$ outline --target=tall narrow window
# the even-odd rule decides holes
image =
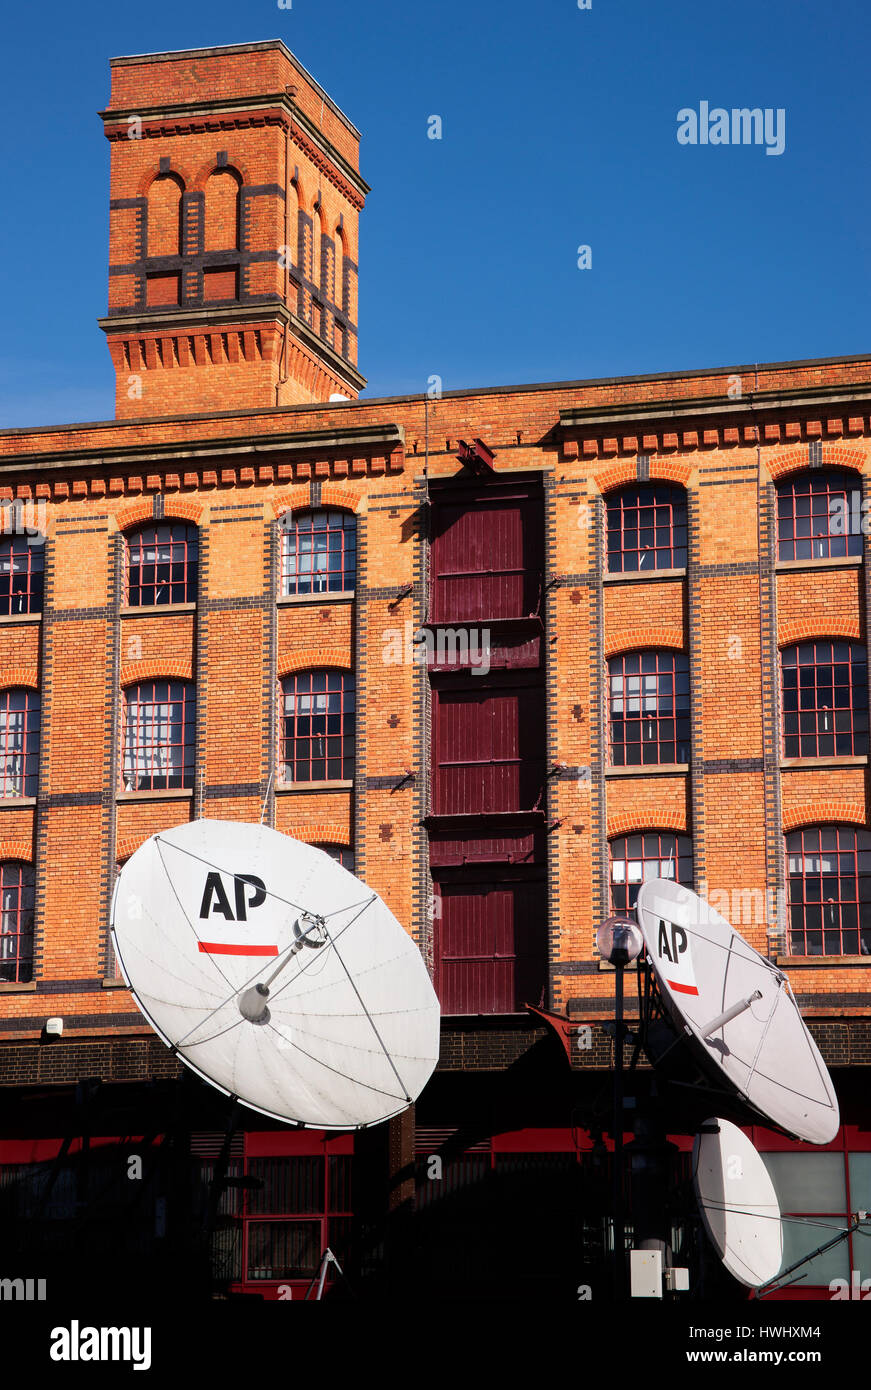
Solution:
[[[38,780],[40,729],[40,695],[31,689],[10,689],[0,691],[0,797],[36,797]]]
[[[794,955],[830,955],[853,954],[871,955],[871,832],[842,825],[807,828],[790,833],[785,839],[788,862],[791,950]]]
[[[643,881],[652,878],[672,879],[692,889],[693,884],[693,864],[692,841],[689,837],[654,831],[614,839],[611,843],[611,878],[612,910],[616,913],[625,913],[635,906],[639,887]]]
[[[206,252],[233,249],[237,249],[239,244],[239,209],[241,180],[235,171],[225,167],[212,172],[206,182],[205,191],[205,227],[204,248]]]
[[[608,571],[613,572],[638,572],[685,567],[687,562],[687,518],[686,495],[680,488],[657,483],[631,486],[607,496],[607,529]]]
[[[15,861],[0,862],[0,980],[10,983],[29,983],[32,977],[34,918],[34,870],[29,864]]]
[[[147,606],[196,601],[198,580],[198,532],[196,526],[175,522],[169,522],[144,528],[127,539],[127,601],[129,606]]]
[[[182,182],[174,173],[161,174],[152,182],[148,194],[147,241],[148,257],[177,256],[182,253],[182,236],[181,215],[183,188]]]
[[[778,559],[782,561],[820,559],[862,554],[863,542],[861,527],[861,484],[856,474],[843,471],[827,470],[801,473],[777,483],[778,539]]]
[[[287,515],[283,523],[283,579],[282,592],[286,595],[307,595],[332,592],[353,592],[356,581],[356,519],[352,513],[336,511],[315,511]]]
[[[289,675],[282,680],[283,706],[281,759],[282,778],[286,782],[299,782],[352,779],[354,775],[355,751],[355,682],[353,676],[343,672],[322,670]]]
[[[613,766],[686,763],[690,761],[690,694],[688,656],[669,652],[642,652],[613,657],[609,663],[611,730],[611,758]]]
[[[26,536],[16,536],[0,539],[0,617],[41,612],[43,606],[44,546],[31,543]]]
[[[155,681],[133,685],[126,690],[125,711],[123,779],[126,791],[175,789],[193,786],[195,754],[195,691],[192,683]]]
[[[784,648],[782,653],[783,731],[784,757],[789,758],[862,755],[868,753],[868,714],[867,655],[864,645],[833,640],[823,640]]]

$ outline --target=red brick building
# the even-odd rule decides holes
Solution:
[[[73,1217],[99,1252],[113,1221],[92,1197],[97,1167],[110,1185],[126,1154],[154,1156],[136,1259],[179,1250],[178,1157],[193,1152],[206,1196],[228,1109],[183,1071],[141,1018],[114,967],[107,926],[117,868],[151,833],[194,817],[259,820],[343,856],[386,900],[431,964],[444,1012],[441,1064],[415,1110],[379,1132],[325,1138],[238,1116],[224,1155],[231,1173],[262,1185],[228,1190],[210,1224],[224,1282],[275,1297],[282,1283],[301,1291],[324,1244],[343,1250],[361,1287],[392,1291],[414,1278],[468,1297],[497,1287],[572,1299],[605,1260],[611,975],[595,953],[595,927],[653,868],[697,887],[763,952],[784,965],[841,1094],[843,1130],[823,1154],[755,1130],[800,1214],[812,1163],[816,1211],[835,1216],[871,1203],[871,1145],[865,1084],[871,1059],[871,830],[867,824],[869,544],[861,526],[871,473],[871,356],[366,400],[357,363],[358,218],[368,189],[358,170],[359,132],[279,41],[115,60],[104,124],[111,150],[110,311],[101,321],[118,378],[116,420],[0,433],[0,670],[2,945],[0,956],[0,1081],[5,1089],[0,1159],[9,1209],[34,1232]],[[679,1150],[712,1104],[665,1087],[657,1104]],[[861,1263],[858,1237],[813,1267],[814,1294]],[[572,1020],[568,1060],[527,1002]],[[700,1267],[687,1206],[670,1215],[681,1256]],[[523,1236],[504,1246],[506,1203]],[[47,1018],[63,1018],[62,1039],[46,1037]],[[648,1098],[656,1084],[642,1068],[636,1086]],[[708,1270],[695,1286],[727,1293]],[[385,1238],[404,1259],[384,1262]]]

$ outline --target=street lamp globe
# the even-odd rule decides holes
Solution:
[[[614,915],[607,918],[598,929],[596,939],[600,956],[616,966],[625,966],[639,956],[643,949],[643,938],[639,927],[633,919],[620,915]]]

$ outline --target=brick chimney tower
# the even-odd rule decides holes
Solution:
[[[116,371],[116,418],[127,418],[267,407],[326,401],[334,394],[355,399],[366,382],[356,369],[358,217],[369,189],[358,173],[359,132],[280,40],[113,59],[110,104],[101,114],[111,153],[109,308],[101,322]]]

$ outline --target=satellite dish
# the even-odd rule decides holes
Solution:
[[[778,1275],[783,1259],[783,1239],[780,1208],[771,1178],[760,1156],[747,1136],[736,1126],[723,1119],[710,1118],[695,1137],[693,1151],[693,1184],[706,1231],[726,1269],[745,1286],[758,1288]]]
[[[137,850],[120,873],[112,903],[112,932],[118,961],[143,1015],[184,1063],[213,1085],[267,1116],[312,1127],[345,1129],[375,1124],[402,1112],[419,1095],[435,1067],[439,1050],[439,1004],[418,948],[377,894],[320,850],[260,825],[201,819],[155,835]]]
[[[831,1142],[839,1127],[839,1105],[827,1068],[804,1023],[785,974],[753,949],[710,904],[673,880],[651,879],[640,885],[635,911],[665,1006],[679,1031],[686,1031],[693,1052],[709,1075],[727,1083],[746,1103],[792,1137],[819,1145]]]

